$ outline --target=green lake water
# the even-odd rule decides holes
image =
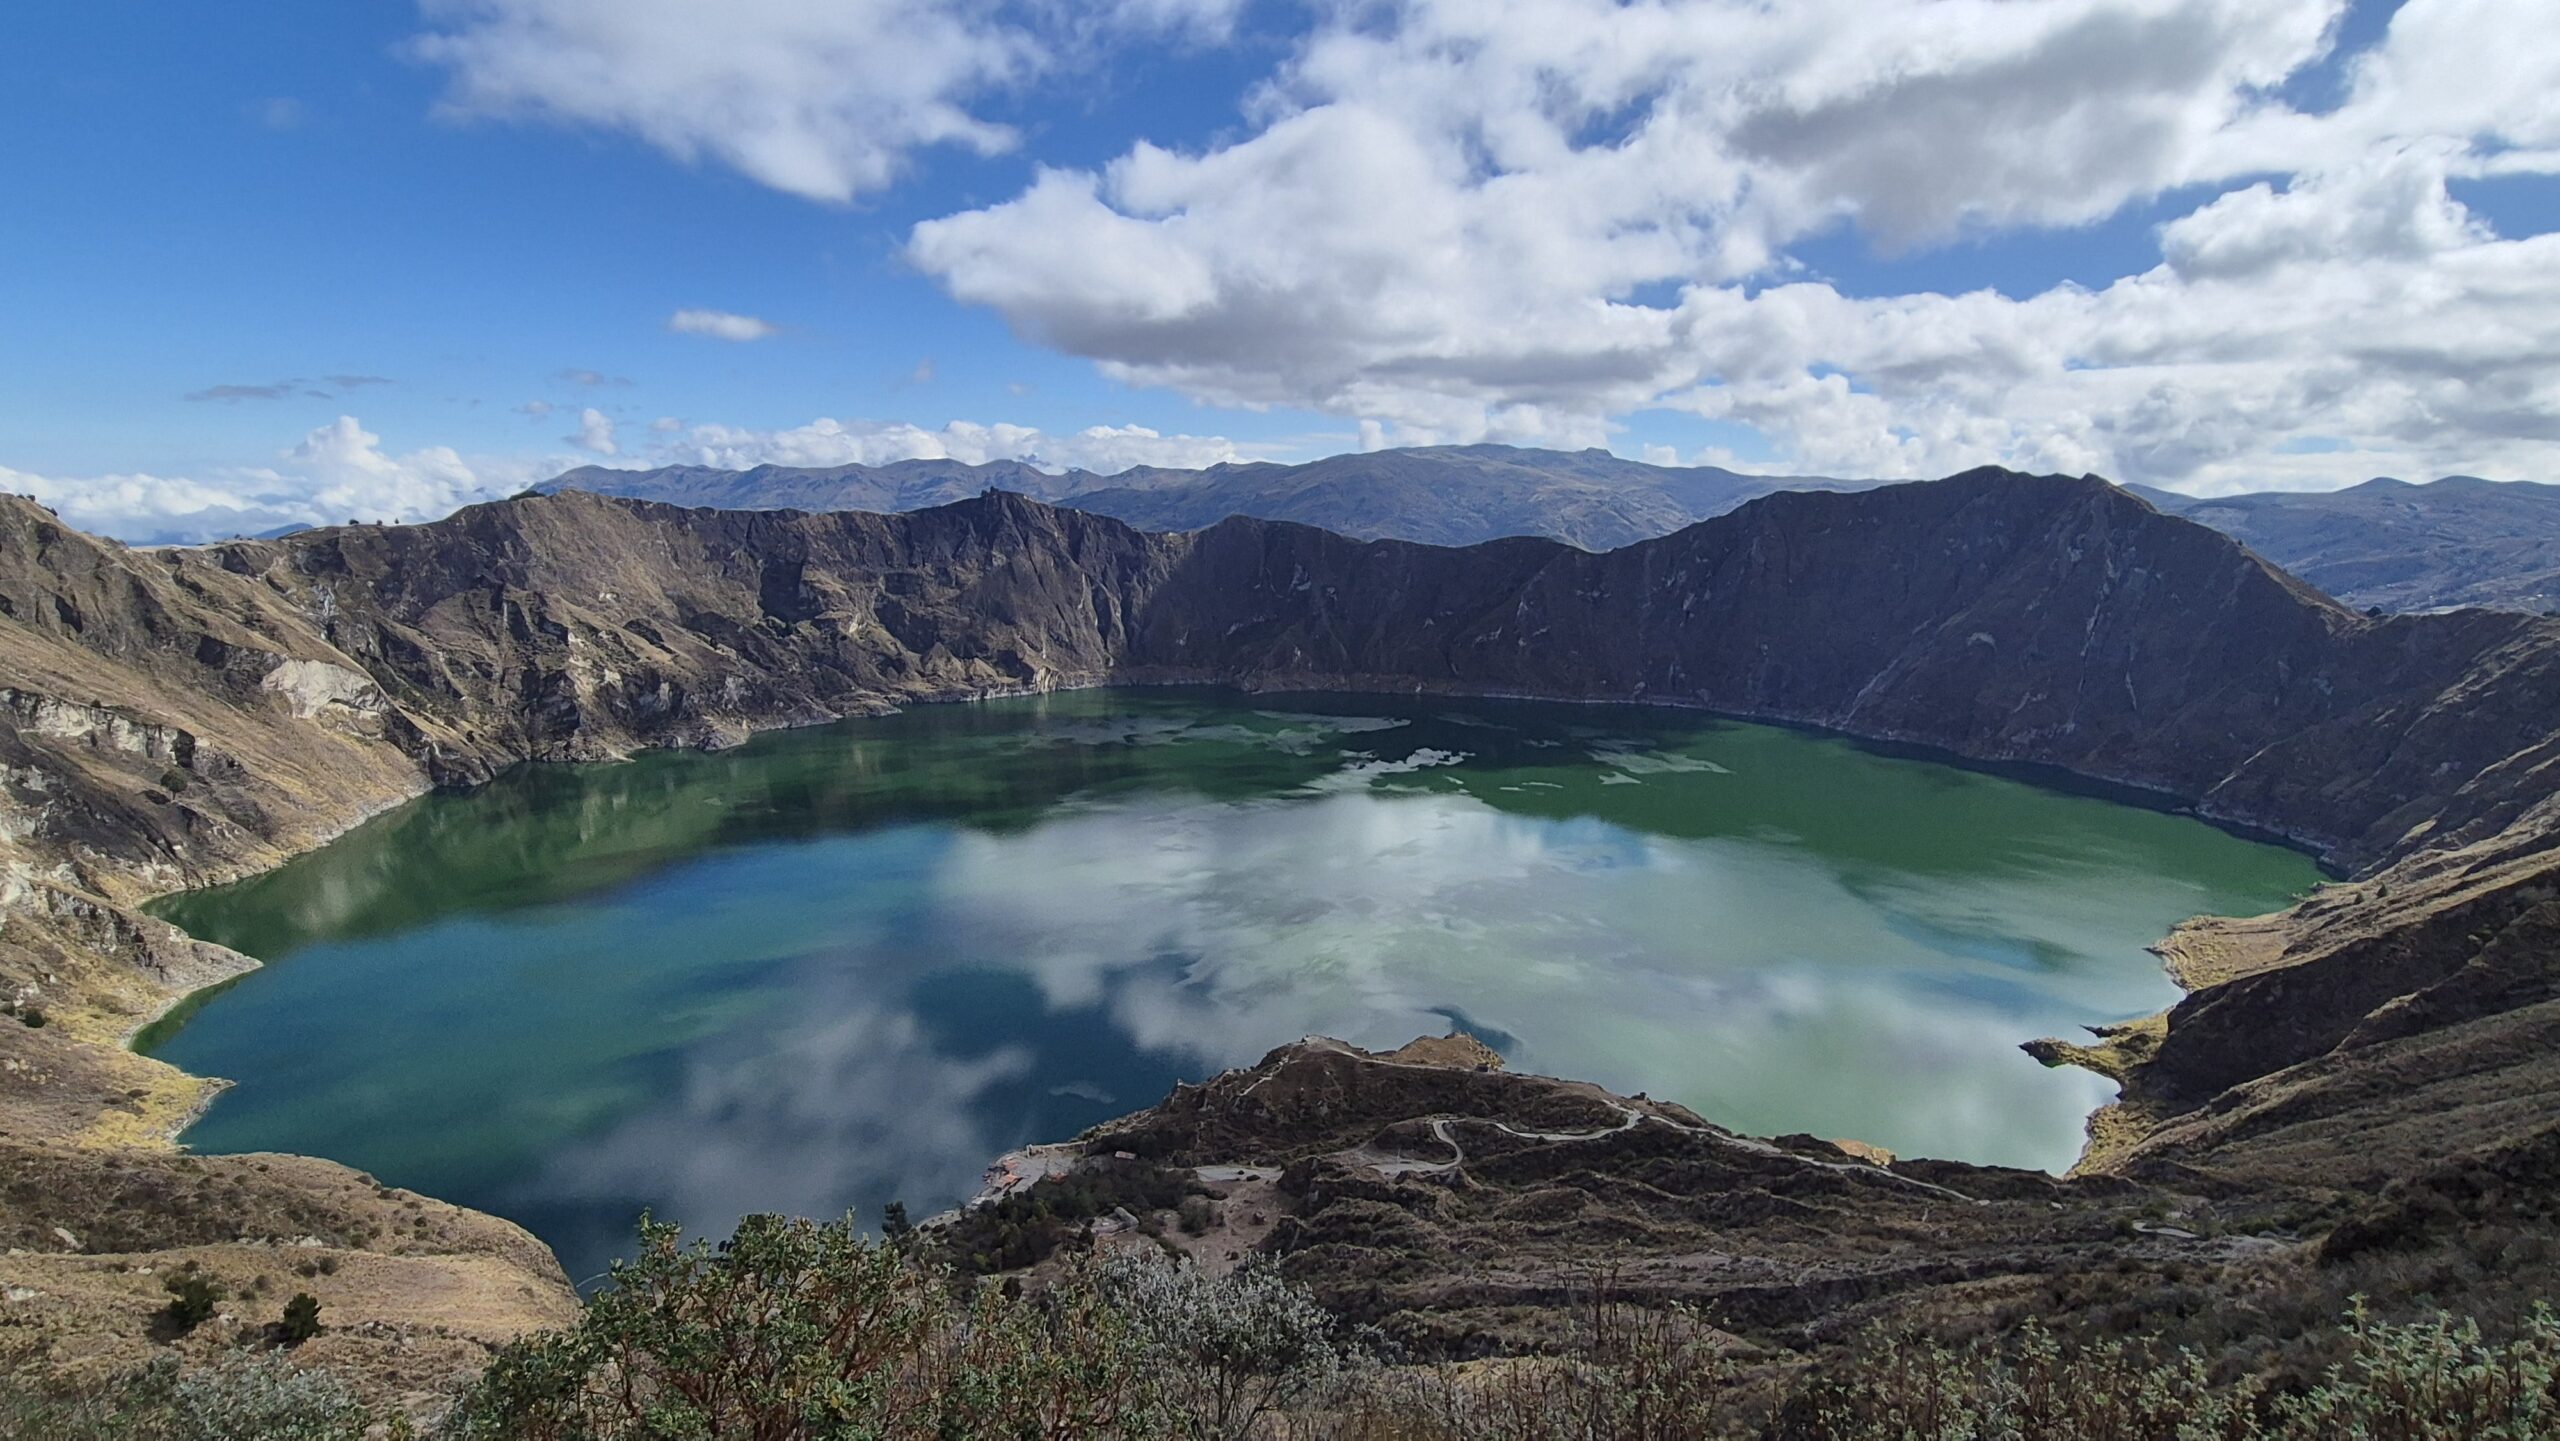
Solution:
[[[619,765],[523,768],[472,794],[424,797],[268,874],[154,908],[187,930],[270,963],[153,1029],[145,1048],[187,1070],[237,1080],[186,1138],[198,1150],[314,1153],[527,1224],[583,1279],[621,1249],[642,1206],[715,1234],[752,1210],[831,1214],[902,1198],[919,1216],[967,1196],[997,1152],[1074,1132],[1310,1032],[1383,1047],[1462,1024],[1526,1068],[1676,1099],[1733,1128],[1860,1138],[1903,1152],[2052,1169],[2069,1164],[2106,1082],[2036,1065],[2018,1043],[2155,1010],[2176,997],[2147,946],[2189,914],[2265,912],[2316,882],[2312,861],[2191,819],[1779,728],[1633,708],[1184,691],[1098,691],[955,706],[768,736],[722,754],[658,753]]]

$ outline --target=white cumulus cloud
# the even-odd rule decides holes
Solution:
[[[430,28],[413,42],[414,54],[450,73],[446,112],[463,118],[529,118],[629,132],[683,160],[714,159],[777,189],[838,204],[889,184],[915,149],[947,145],[987,155],[1010,150],[1020,139],[1012,128],[974,113],[979,100],[1054,68],[1108,36],[1131,34],[1216,38],[1233,19],[1239,0],[1123,0],[1086,6],[1038,4],[1015,8],[964,0],[723,0],[421,0]]]
[[[684,308],[673,313],[666,326],[673,332],[697,335],[735,342],[748,342],[767,338],[777,333],[780,328],[758,317],[712,309]]]
[[[1792,468],[1884,476],[1936,474],[1984,461],[2078,469],[2202,490],[2463,470],[2512,475],[2560,468],[2560,237],[2500,238],[2448,189],[2465,176],[2560,169],[2560,47],[2522,42],[2548,23],[2546,0],[2408,0],[2376,47],[2346,63],[2344,103],[2324,114],[2292,109],[2276,87],[2329,56],[2344,0],[1803,0],[1777,7],[1746,0],[1404,0],[1332,13],[1252,104],[1250,128],[1195,152],[1140,143],[1099,169],[1045,169],[1013,199],[917,225],[908,257],[960,299],[993,308],[1029,339],[1096,360],[1112,377],[1234,406],[1306,406],[1357,420],[1375,441],[1602,441],[1630,411],[1660,407],[1758,427]],[[2160,235],[2161,264],[2098,289],[1850,296],[1792,259],[1789,248],[1847,225],[1886,248],[2088,224],[2164,195],[2199,195]]]
[[[140,474],[53,478],[0,466],[0,490],[36,497],[78,528],[136,542],[192,542],[258,533],[287,526],[382,520],[415,521],[439,518],[466,504],[503,496],[567,467],[568,462],[555,457],[467,458],[441,445],[393,455],[351,415],[312,430],[267,466],[228,468],[195,478]]]
[[[620,449],[615,437],[615,424],[611,418],[595,407],[587,407],[582,410],[577,431],[565,438],[569,443],[593,454],[608,457],[618,454]]]

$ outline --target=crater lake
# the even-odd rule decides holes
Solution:
[[[1104,690],[954,705],[765,736],[723,753],[651,753],[619,765],[525,766],[472,793],[427,795],[267,874],[157,903],[157,915],[268,963],[150,1027],[139,1046],[192,1072],[235,1080],[184,1138],[199,1151],[312,1153],[525,1224],[585,1283],[627,1248],[640,1209],[719,1235],[749,1211],[876,1216],[894,1198],[920,1216],[968,1197],[1000,1151],[1073,1133],[1311,1032],[1378,1048],[1462,1027],[1528,1069],[1678,1101],[1735,1130],[1858,1139],[1900,1152],[2051,1169],[2069,1166],[2109,1082],[2038,1065],[2019,1043],[2153,1012],[2178,998],[2149,947],[2185,916],[2268,912],[2318,881],[2311,859],[2168,812],[1798,731],[1669,710],[1413,698]]]

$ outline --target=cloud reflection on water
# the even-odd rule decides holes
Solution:
[[[1036,1057],[1018,1047],[963,1058],[940,1050],[913,1013],[870,1005],[844,988],[816,993],[781,1029],[726,1033],[701,1041],[684,1057],[678,1086],[603,1130],[553,1150],[534,1175],[502,1192],[509,1212],[596,1217],[606,1255],[627,1238],[629,1215],[645,1205],[701,1234],[725,1235],[743,1215],[768,1211],[825,1217],[860,1208],[876,1219],[881,1204],[900,1197],[931,1205],[967,1192],[970,1178],[1005,1146],[984,1122],[983,1105],[992,1088],[1030,1077]]]
[[[1460,1016],[1501,1037],[1513,1064],[1678,1099],[1738,1129],[1854,1136],[1900,1150],[2053,1168],[2069,1162],[2105,1081],[2040,1069],[2018,1041],[2153,1009],[2175,994],[2141,947],[2182,915],[2273,897],[2307,866],[2186,823],[1773,730],[1670,715],[1599,727],[1587,709],[1334,715],[1105,694],[925,713],[763,741],[735,753],[519,776],[472,797],[434,799],[195,909],[277,964],[216,1002],[168,1046],[173,1061],[244,1080],[191,1139],[218,1148],[316,1150],[525,1221],[583,1276],[624,1246],[641,1205],[715,1233],[749,1211],[941,1206],[970,1193],[994,1153],[1074,1131],[1311,1031],[1387,1047]]]
[[[1906,1149],[2052,1167],[2068,1163],[2103,1081],[2046,1072],[2009,1048],[2086,1013],[2085,986],[1932,937],[1813,861],[1738,845],[1665,842],[1591,820],[1562,823],[1507,814],[1468,796],[1347,793],[1211,807],[1167,796],[1071,808],[1022,833],[954,832],[931,866],[901,945],[795,963],[778,1021],[716,1033],[686,1049],[670,1094],[555,1152],[510,1200],[534,1211],[651,1203],[714,1233],[759,1208],[823,1214],[898,1198],[926,1207],[965,1196],[996,1151],[1111,1115],[1114,1094],[1149,1099],[1171,1080],[1249,1062],[1280,1041],[1316,1032],[1381,1046],[1444,1029],[1452,1008],[1509,1038],[1518,1065],[1681,1098],[1741,1128],[1853,1133]],[[1022,979],[1030,994],[981,1013],[918,1010],[918,989],[950,966]],[[1015,1040],[1029,1010],[1050,1042]],[[1986,983],[1975,991],[1947,983],[1946,966]],[[1915,939],[1940,963],[1913,971]]]

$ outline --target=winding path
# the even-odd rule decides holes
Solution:
[[[1586,1132],[1538,1132],[1483,1118],[1435,1118],[1429,1123],[1434,1138],[1451,1149],[1451,1158],[1439,1161],[1386,1155],[1366,1146],[1340,1154],[1340,1158],[1390,1176],[1445,1173],[1463,1166],[1468,1156],[1452,1130],[1456,1121],[1488,1127],[1520,1139],[1546,1143],[1585,1142],[1622,1134],[1648,1121],[1715,1143],[1761,1156],[1897,1184],[1971,1206],[1987,1205],[1986,1201],[1940,1185],[1901,1174],[1873,1163],[1853,1160],[1829,1161],[1802,1155],[1767,1142],[1707,1126],[1687,1124],[1653,1112],[1642,1111],[1611,1098],[1601,1098],[1622,1116],[1619,1125]]]

